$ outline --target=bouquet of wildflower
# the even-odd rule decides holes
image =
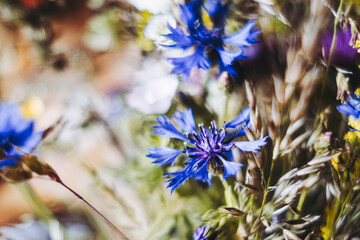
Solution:
[[[0,226],[0,234],[15,239],[81,239],[191,239],[197,240],[234,239],[357,239],[360,234],[360,138],[359,29],[360,11],[359,2],[354,0],[283,0],[169,0],[87,1],[7,0],[0,3],[0,30],[5,38],[0,43],[0,50],[5,59],[0,58],[1,98],[0,111],[0,194],[7,196],[4,186],[15,185],[33,212],[30,219],[22,217],[28,209],[12,215],[12,219],[0,220],[0,225],[12,225],[7,229]],[[21,224],[30,222],[43,227],[35,234],[32,226],[22,234]],[[74,201],[74,194],[87,208],[70,206],[69,201]],[[41,182],[45,177],[52,186],[47,188]],[[56,196],[70,193],[70,197]],[[9,62],[19,63],[16,68]]]

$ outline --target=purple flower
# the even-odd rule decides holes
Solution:
[[[345,24],[343,27],[338,27],[335,43],[332,55],[331,62],[334,66],[348,71],[356,67],[356,59],[358,54],[357,49],[352,46],[351,42],[353,41],[352,37],[351,28]],[[328,61],[332,43],[333,37],[333,31],[327,31],[324,35],[322,40],[323,48],[323,54],[326,61]]]
[[[17,104],[10,104],[0,103],[0,146],[2,151],[0,163],[0,168],[8,166],[16,165],[18,163],[16,159],[20,157],[25,153],[31,153],[32,151],[40,141],[42,136],[42,132],[34,132],[34,121],[24,119]]]
[[[245,128],[250,126],[249,114],[251,109],[247,108],[232,121],[227,124],[220,129],[217,128],[215,121],[211,122],[211,127],[207,130],[202,123],[196,130],[195,123],[191,108],[183,112],[179,111],[173,116],[174,123],[182,130],[179,130],[167,116],[161,116],[157,118],[159,126],[154,126],[155,130],[154,134],[168,137],[184,141],[185,147],[180,150],[173,149],[168,147],[150,148],[147,157],[155,159],[152,163],[156,163],[160,166],[169,164],[173,165],[177,157],[182,154],[186,153],[188,157],[185,167],[178,171],[170,173],[164,175],[164,177],[173,176],[168,182],[167,188],[171,188],[171,193],[180,185],[190,178],[207,182],[211,187],[212,172],[219,172],[223,173],[224,179],[235,175],[240,169],[242,164],[233,161],[232,150],[237,148],[241,152],[257,152],[260,148],[266,144],[267,137],[254,141],[235,141],[236,138],[245,135]]]
[[[337,106],[338,111],[342,113],[353,117],[357,119],[359,118],[360,114],[360,96],[354,94],[354,97],[351,97],[347,98],[346,102],[342,104]]]
[[[164,35],[175,43],[172,45],[168,45],[167,47],[179,48],[185,50],[185,49],[194,48],[194,53],[184,57],[172,58],[167,59],[174,65],[172,73],[183,75],[183,80],[186,81],[190,74],[192,68],[199,68],[207,70],[211,67],[211,62],[208,56],[214,56],[219,66],[220,72],[227,70],[231,75],[235,76],[236,72],[233,66],[234,60],[247,58],[243,54],[245,47],[257,42],[256,38],[261,31],[253,28],[257,21],[250,21],[235,33],[229,36],[225,35],[225,19],[228,12],[229,4],[222,5],[221,0],[208,0],[204,6],[203,0],[194,0],[184,5],[180,5],[181,14],[180,18],[183,24],[187,27],[186,32],[177,26],[174,28],[167,24],[171,33]],[[212,21],[212,28],[208,29],[203,23],[201,10],[203,6]],[[232,46],[232,50],[225,49],[224,45]]]

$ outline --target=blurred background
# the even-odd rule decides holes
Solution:
[[[192,224],[183,211],[186,207],[176,205],[176,198],[170,199],[170,193],[164,191],[162,171],[151,164],[145,156],[149,147],[157,140],[151,138],[151,127],[155,121],[155,114],[166,113],[172,104],[178,84],[177,78],[168,74],[172,67],[161,58],[160,51],[155,49],[155,41],[164,41],[161,35],[168,21],[176,21],[169,16],[172,6],[171,0],[144,1],[138,0],[125,1],[119,0],[0,0],[0,92],[2,101],[20,103],[24,116],[35,119],[38,129],[43,130],[56,123],[55,129],[36,152],[37,156],[51,165],[58,173],[63,181],[92,204],[131,239],[160,239],[174,229],[175,223],[163,218],[169,214],[175,214],[188,230],[175,233],[181,239],[192,234]],[[35,177],[27,183],[9,184],[2,181],[0,185],[0,239],[115,239],[111,230],[96,214],[62,186],[43,177]]]

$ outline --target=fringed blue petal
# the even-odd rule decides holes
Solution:
[[[173,176],[175,176],[165,182],[168,182],[167,188],[171,188],[171,195],[174,191],[174,190],[182,184],[188,179],[194,176],[193,172],[192,171],[193,168],[196,163],[195,161],[193,164],[190,164],[186,166],[182,169],[178,171],[172,173],[164,174],[164,177]]]
[[[172,167],[173,165],[175,160],[178,156],[184,152],[183,150],[177,150],[167,147],[161,147],[157,148],[150,148],[149,150],[149,154],[145,156],[155,159],[152,163],[158,163],[159,165],[159,167],[167,164],[171,164]]]
[[[166,37],[171,40],[175,42],[175,44],[169,45],[165,45],[163,46],[169,47],[173,47],[177,48],[186,49],[193,45],[194,43],[194,41],[191,36],[187,36],[182,29],[177,26],[174,28],[169,24],[167,24],[167,26],[171,33],[164,35]]]
[[[167,136],[167,137],[179,139],[184,141],[188,141],[188,139],[182,134],[178,131],[167,116],[159,116],[157,119],[158,124],[159,122],[159,126],[155,126],[153,127],[155,130],[153,134],[163,136]]]
[[[183,81],[186,81],[190,75],[191,71],[191,69],[196,67],[201,69],[208,70],[210,67],[210,60],[205,56],[202,48],[198,48],[193,54],[185,57],[175,58],[168,58],[168,62],[169,60],[174,66],[174,67],[171,73],[176,74],[183,75]]]
[[[243,55],[242,56],[243,50],[241,49],[235,50],[233,51],[217,49],[217,51],[219,54],[220,58],[223,63],[224,67],[227,67],[232,65],[234,60],[246,59],[247,57]]]
[[[202,18],[201,9],[203,2],[202,0],[193,0],[184,5],[180,5],[180,9],[181,13],[180,16],[180,20],[185,24],[186,24],[190,32],[192,33],[196,32],[196,27],[200,24],[202,24]]]
[[[258,140],[252,141],[246,141],[234,142],[234,145],[243,152],[253,152],[257,153],[258,149],[259,151],[262,145],[263,146],[267,144],[267,140],[268,136],[267,136],[263,138]]]
[[[183,112],[179,111],[178,110],[174,116],[173,114],[173,118],[180,127],[185,133],[191,133],[196,132],[195,122],[192,111],[191,109],[188,109]]]
[[[239,128],[244,125],[244,123],[246,124],[250,122],[250,114],[251,110],[250,107],[247,107],[234,119],[225,125],[226,128]]]
[[[352,116],[355,118],[359,118],[360,113],[351,105],[347,103],[345,104],[339,105],[337,106],[337,110],[341,113]]]
[[[205,5],[205,8],[211,19],[213,23],[214,27],[220,28],[219,27],[223,28],[225,24],[226,16],[228,13],[228,11],[230,4],[229,2],[224,5],[223,6],[221,0],[220,1],[212,0],[208,0]]]
[[[203,225],[199,227],[194,231],[193,238],[193,240],[207,240],[206,236],[208,231],[206,233],[206,225]]]
[[[226,37],[223,38],[223,42],[230,45],[235,46],[239,48],[243,48],[253,43],[257,43],[256,37],[261,33],[261,31],[257,29],[253,29],[254,25],[256,24],[256,20],[251,20],[246,24],[238,31],[230,36]]]
[[[240,170],[243,165],[240,163],[228,161],[223,158],[224,157],[219,157],[223,164],[224,170],[224,178],[227,178],[231,176],[236,176],[236,173]]]
[[[208,160],[202,160],[201,166],[197,168],[194,172],[195,180],[201,180],[199,181],[207,182],[210,186],[210,187],[212,186],[211,183],[212,174],[207,171],[207,168],[210,158],[206,159]]]
[[[360,99],[356,96],[352,98],[348,98],[345,103],[337,106],[338,111],[344,114],[352,116],[355,118],[359,118],[360,114]]]
[[[243,125],[240,131],[236,134],[235,138],[236,138],[246,135],[246,131],[245,133],[246,129],[252,128],[251,127],[251,123],[249,120],[247,123]]]

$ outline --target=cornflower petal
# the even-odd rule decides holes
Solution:
[[[225,160],[225,159],[220,156],[219,157],[223,164],[224,168],[224,178],[227,178],[231,176],[236,176],[236,173],[240,170],[243,165],[243,164],[237,162],[233,162]]]
[[[259,151],[262,145],[263,146],[267,144],[267,140],[268,136],[267,136],[263,138],[258,140],[252,141],[246,141],[234,142],[234,145],[243,152],[253,152],[257,153],[258,149]]]
[[[155,126],[153,127],[155,130],[153,134],[163,136],[167,136],[167,137],[179,139],[184,141],[188,141],[188,139],[178,131],[167,116],[161,116],[157,118],[159,125],[160,126]]]
[[[186,24],[190,32],[192,32],[196,31],[195,24],[202,24],[201,11],[201,7],[204,1],[200,0],[193,0],[193,1],[186,3],[188,4],[182,5],[180,3],[180,9],[181,13],[180,18],[183,23]]]
[[[177,48],[186,49],[193,45],[194,43],[193,39],[189,36],[186,35],[182,29],[177,26],[174,29],[168,22],[167,26],[171,33],[164,35],[166,37],[171,40],[175,42],[175,44],[169,45],[163,45],[166,47],[173,47]]]
[[[203,225],[199,227],[194,231],[193,238],[193,240],[207,240],[206,236],[207,234],[207,232],[205,232],[206,228],[206,225]]]
[[[196,180],[200,180],[204,182],[207,182],[210,186],[210,187],[212,186],[211,183],[212,174],[211,173],[207,171],[207,166],[210,160],[210,158],[207,159],[207,160],[203,162],[201,166],[197,168],[198,169],[194,171],[195,179]]]
[[[351,105],[347,103],[345,104],[339,105],[337,106],[337,110],[341,113],[352,116],[355,118],[359,118],[360,114],[359,115],[359,111],[358,111]]]
[[[182,184],[188,179],[194,176],[192,170],[194,164],[190,164],[185,167],[182,169],[176,172],[165,174],[164,173],[164,177],[172,176],[176,176],[166,181],[167,182],[168,182],[167,188],[171,188],[171,195],[174,191],[174,190]]]
[[[19,106],[16,104],[10,104],[0,103],[0,145],[1,149],[5,155],[10,158],[5,158],[0,161],[0,168],[6,166],[10,166],[14,165],[19,162],[16,159],[20,157],[25,153],[31,153],[36,146],[41,140],[43,133],[34,131],[34,121],[23,118]]]
[[[237,117],[225,125],[226,128],[238,128],[245,123],[246,124],[250,122],[250,114],[251,110],[250,107],[248,107],[242,111]]]
[[[245,130],[251,128],[251,123],[250,121],[246,123],[245,123],[241,129],[236,135],[235,138],[237,138],[245,135],[246,134]]]
[[[223,38],[224,45],[225,44],[227,44],[241,48],[248,46],[253,43],[257,43],[258,42],[255,38],[261,33],[261,31],[257,29],[252,29],[256,23],[256,20],[252,20],[247,23],[238,31],[230,36],[226,37]]]
[[[179,74],[179,75],[183,74],[184,76],[184,80],[187,80],[190,75],[191,71],[192,68],[195,67],[207,70],[210,68],[210,60],[205,56],[202,48],[198,48],[193,54],[185,57],[175,58],[168,58],[168,61],[172,63],[174,66],[173,70],[170,72],[173,74]]]
[[[20,146],[22,151],[27,153],[31,153],[37,146],[40,143],[43,136],[43,131],[37,131],[39,132],[34,132],[26,139],[28,140],[24,142],[23,145]]]
[[[8,132],[13,131],[16,126],[18,126],[19,120],[21,117],[20,112],[17,105],[13,104],[8,104],[0,103],[0,136],[9,134],[8,133]]]
[[[221,50],[217,49],[217,51],[219,54],[220,58],[223,63],[225,67],[228,66],[230,66],[233,62],[234,60],[238,60],[247,58],[246,56],[242,55],[243,51],[242,49],[237,50],[233,51]]]
[[[149,154],[147,155],[146,156],[150,158],[154,158],[155,160],[151,163],[158,163],[160,167],[161,166],[171,163],[171,166],[173,166],[175,159],[181,154],[185,152],[182,150],[177,150],[167,147],[160,147],[158,148],[150,148],[149,150]]]
[[[175,190],[175,189],[185,182],[188,178],[188,176],[184,174],[180,175],[178,175],[172,178],[165,182],[168,182],[167,188],[171,188],[171,195]]]
[[[205,5],[205,8],[211,19],[214,25],[214,27],[221,27],[223,28],[225,24],[226,16],[227,15],[230,4],[229,2],[224,5],[222,5],[221,1],[208,0]]]
[[[337,110],[342,113],[348,115],[352,116],[355,118],[359,118],[360,114],[360,100],[358,95],[356,95],[353,97],[347,98],[346,103],[342,104],[337,106]]]
[[[34,128],[34,122],[30,121],[32,122],[23,122],[22,126],[16,127],[18,128],[14,131],[18,134],[12,134],[9,139],[13,145],[22,146],[26,144],[28,139],[32,137],[32,135]]]
[[[192,111],[191,109],[188,109],[183,112],[179,111],[178,110],[174,116],[173,114],[173,118],[180,127],[185,133],[189,133],[196,132],[195,122]]]

